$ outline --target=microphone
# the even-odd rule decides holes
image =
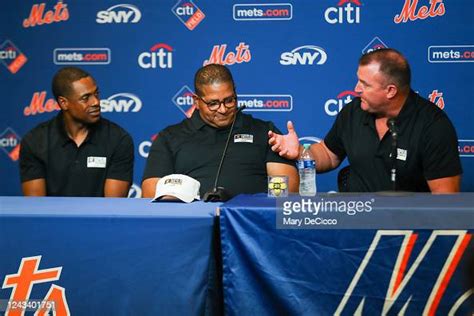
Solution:
[[[246,105],[242,105],[242,106],[238,108],[235,115],[230,128],[229,132],[221,158],[217,171],[216,178],[215,177],[214,187],[209,191],[204,194],[203,201],[206,202],[224,202],[230,199],[230,195],[224,187],[218,187],[218,182],[223,164],[226,154],[229,145],[233,130],[236,119],[240,112],[246,108]]]
[[[387,120],[387,125],[392,138],[391,149],[391,178],[390,178],[392,185],[392,190],[396,192],[396,181],[397,171],[396,167],[397,149],[397,144],[398,132],[395,118],[391,118]]]

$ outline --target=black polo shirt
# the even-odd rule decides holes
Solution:
[[[133,174],[134,147],[132,139],[128,133],[118,125],[103,118],[96,124],[92,125],[85,141],[78,148],[74,141],[68,137],[65,130],[62,111],[56,117],[39,125],[25,135],[21,142],[20,155],[20,174],[22,182],[42,178],[46,180],[47,196],[81,196],[100,197],[104,196],[104,185],[106,179],[114,179],[132,182]]]
[[[425,192],[430,190],[426,181],[461,174],[462,170],[458,150],[458,142],[455,130],[447,115],[434,104],[411,91],[396,120],[396,125],[398,129],[398,140],[396,166],[397,170],[397,189],[406,191]],[[348,190],[354,192],[369,192],[387,190],[391,190],[390,173],[392,162],[390,157],[392,137],[388,131],[380,141],[375,126],[375,116],[360,109],[360,98],[356,98],[339,113],[334,124],[324,140],[327,147],[342,160],[347,156],[351,169],[348,181]]]
[[[229,131],[230,127],[222,129],[217,129],[206,124],[201,118],[197,109],[190,119],[185,119],[181,123],[170,126],[160,132],[151,147],[143,178],[162,177],[174,173],[187,175],[201,182],[200,192],[202,194],[213,188],[217,170]],[[240,113],[237,117],[234,128],[233,135],[231,139],[221,173],[218,185],[224,187],[232,196],[243,193],[267,192],[267,180],[266,163],[270,162],[283,163],[295,166],[293,162],[285,159],[274,153],[268,144],[267,134],[269,130],[281,133],[272,123],[253,118],[252,116]]]

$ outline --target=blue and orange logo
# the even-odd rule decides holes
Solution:
[[[376,36],[372,40],[367,46],[362,49],[362,53],[364,54],[372,52],[372,51],[384,48],[388,48],[388,47],[380,38]]]
[[[195,109],[192,90],[186,85],[185,85],[176,93],[172,99],[173,102],[178,108],[187,118],[191,117]]]
[[[19,158],[20,143],[21,139],[18,135],[12,128],[8,127],[0,135],[0,148],[9,156],[12,161],[17,161]]]
[[[26,63],[28,59],[26,57],[10,40],[5,40],[0,46],[0,61],[11,73],[15,74]]]
[[[179,0],[176,4],[172,9],[173,12],[184,25],[190,30],[192,30],[200,24],[205,17],[205,15],[197,6],[193,1]]]

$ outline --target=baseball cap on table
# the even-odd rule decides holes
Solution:
[[[159,201],[162,197],[167,196],[172,196],[177,198],[187,203],[200,199],[199,194],[200,182],[186,175],[180,174],[173,174],[160,178],[156,186],[155,196],[153,201]]]

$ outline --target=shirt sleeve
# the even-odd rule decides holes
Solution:
[[[282,157],[278,154],[271,150],[271,146],[267,143],[266,163],[271,162],[288,164],[289,165],[295,166],[296,169],[295,161],[286,159]],[[282,134],[282,133],[272,122],[268,122],[268,130],[266,131],[270,130],[278,134]]]
[[[442,113],[443,114],[428,127],[424,136],[423,143],[419,145],[423,146],[422,156],[422,162],[424,175],[427,180],[431,180],[446,177],[454,176],[462,174],[462,170],[458,148],[458,139],[454,127],[446,115]]]
[[[109,179],[113,179],[127,181],[131,183],[133,180],[133,174],[134,152],[134,145],[131,137],[128,133],[123,135],[119,143],[115,149],[111,157],[111,161],[109,165],[106,178]]]
[[[166,133],[162,131],[158,134],[157,138],[153,142],[147,160],[143,177],[142,181],[148,178],[161,177],[171,174],[175,172],[174,164],[174,160],[172,152],[168,144]]]
[[[19,162],[20,168],[20,176],[21,182],[29,181],[30,180],[46,178],[46,167],[44,161],[40,158],[41,154],[38,150],[35,150],[33,135],[30,133],[25,136],[21,142],[20,149],[20,158]]]

